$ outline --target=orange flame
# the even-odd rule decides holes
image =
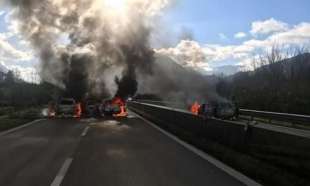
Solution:
[[[199,113],[200,106],[198,102],[196,101],[191,107],[190,111],[191,109],[191,111],[194,115],[198,115]]]
[[[75,109],[75,113],[74,117],[76,118],[80,118],[82,113],[81,104],[82,103],[77,103]]]
[[[112,101],[112,104],[116,104],[119,105],[120,109],[120,113],[112,115],[115,117],[126,117],[128,116],[128,112],[126,110],[126,106],[124,101],[119,97],[115,97]]]

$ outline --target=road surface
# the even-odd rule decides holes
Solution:
[[[55,186],[59,185],[66,186],[160,186],[227,186],[244,185],[236,179],[160,132],[132,113],[127,119],[117,119],[109,118],[98,120],[73,120],[67,119],[45,120],[0,137],[0,185],[11,186]]]

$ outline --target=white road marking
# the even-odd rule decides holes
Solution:
[[[68,160],[67,158],[63,165],[59,171],[57,175],[53,181],[50,186],[60,186],[70,166],[73,160],[72,158],[68,158]]]
[[[46,119],[38,119],[36,120],[35,120],[31,122],[25,124],[18,127],[13,128],[11,129],[0,133],[0,136],[2,136],[6,135],[10,133],[12,133],[16,131],[27,127],[37,123]]]
[[[186,148],[187,149],[191,151],[205,160],[206,160],[218,168],[222,170],[231,176],[235,178],[244,184],[250,186],[263,186],[260,184],[248,177],[232,168],[216,159],[210,155],[202,151],[191,145],[180,139],[174,135],[162,129],[155,124],[139,115],[135,113],[134,113],[137,117],[141,119],[162,133],[175,141]]]
[[[81,135],[82,137],[86,136],[87,133],[89,129],[89,126],[85,127]]]

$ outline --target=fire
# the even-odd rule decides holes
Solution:
[[[200,106],[198,102],[196,101],[191,107],[190,111],[191,109],[191,111],[194,115],[198,115],[199,113]]]
[[[75,113],[74,117],[76,118],[80,118],[82,113],[81,103],[77,103],[75,109]]]
[[[114,104],[119,105],[120,109],[120,113],[116,114],[113,114],[114,117],[124,117],[128,116],[128,114],[126,110],[126,106],[124,100],[123,102],[122,98],[118,97],[116,97],[112,100],[112,104]]]
[[[48,105],[48,117],[51,118],[55,117],[56,115],[55,109],[55,105],[54,104],[50,102]]]

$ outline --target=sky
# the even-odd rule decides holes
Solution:
[[[241,66],[250,68],[253,58],[257,57],[262,52],[270,50],[274,45],[280,45],[285,47],[298,46],[308,46],[310,43],[310,16],[309,12],[310,0],[175,0],[162,16],[163,29],[167,34],[162,34],[160,40],[166,40],[167,44],[156,40],[154,46],[156,52],[160,54],[166,55],[176,60],[179,64],[197,69],[199,71],[206,71],[211,72],[217,67],[227,65]],[[0,7],[0,68],[12,69],[20,72],[20,76],[28,81],[32,81],[38,65],[38,60],[28,43],[20,36],[16,30],[15,21],[10,19],[10,10],[4,7]],[[170,42],[169,38],[174,38]],[[185,31],[186,38],[183,36]]]
[[[234,34],[240,32],[248,33],[251,29],[251,24],[256,21],[260,21],[267,20],[271,18],[284,22],[290,25],[295,25],[304,22],[310,22],[310,17],[309,10],[310,4],[310,0],[180,0],[169,13],[168,16],[171,21],[174,25],[171,27],[180,27],[184,26],[192,29],[196,39],[201,43],[233,44],[240,43],[240,40],[234,39]],[[221,32],[228,38],[225,39],[220,37]]]

